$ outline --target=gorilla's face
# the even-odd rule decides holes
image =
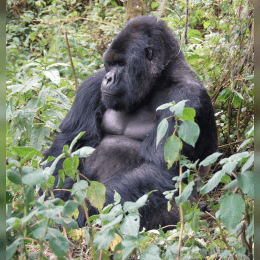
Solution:
[[[102,96],[102,101],[105,106],[112,108],[116,110],[120,110],[129,111],[145,97],[150,90],[152,76],[149,70],[149,66],[148,62],[151,60],[152,54],[152,49],[148,50],[142,49],[131,50],[132,53],[119,54],[110,47],[105,55],[104,60],[105,68],[107,73],[104,78],[101,86]]]
[[[154,28],[150,28],[149,24],[144,24],[144,21],[135,21],[134,23],[129,22],[121,32],[115,39],[103,57],[105,68],[107,73],[104,78],[101,86],[102,98],[102,103],[107,107],[117,110],[123,110],[128,112],[137,107],[151,91],[154,81],[161,73],[164,67],[163,65],[165,61],[165,52],[163,40],[161,38],[157,33],[154,37]],[[143,28],[144,25],[147,29],[145,32]]]

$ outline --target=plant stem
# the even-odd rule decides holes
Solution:
[[[88,209],[86,203],[85,199],[84,201],[83,199],[83,206],[87,220],[88,226],[89,226],[90,236],[91,253],[91,259],[94,260],[95,260],[95,251],[93,241],[93,228],[92,230],[89,218]]]
[[[180,254],[182,239],[183,232],[184,226],[184,218],[183,209],[182,205],[179,206],[180,210],[180,214],[181,226],[179,240],[178,245],[177,256],[177,260],[181,259],[180,258]],[[182,174],[181,158],[180,156],[179,163],[179,168],[180,166],[179,172],[179,176],[183,175]],[[181,195],[182,191],[182,180],[180,180],[179,185],[179,196]]]

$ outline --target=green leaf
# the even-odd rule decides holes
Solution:
[[[52,251],[55,255],[60,257],[65,256],[68,251],[69,247],[73,246],[73,244],[68,241],[58,230],[52,228],[48,228],[47,235],[46,233],[46,238],[49,239],[49,244]]]
[[[209,192],[215,188],[221,180],[222,178],[225,174],[226,173],[222,170],[221,170],[217,172],[216,172],[206,185],[205,185],[200,189],[200,193],[203,194],[205,194]]]
[[[197,123],[190,121],[183,121],[180,127],[178,132],[181,139],[188,144],[193,145],[191,146],[195,147],[196,142],[199,136],[200,132],[199,125],[198,127]]]
[[[158,126],[157,131],[157,135],[156,146],[158,146],[158,145],[161,140],[165,135],[167,131],[169,125],[167,119],[168,118],[164,118],[160,123]]]
[[[64,205],[64,207],[62,213],[63,216],[67,216],[72,214],[77,209],[80,204],[77,202],[70,200],[68,200]]]
[[[161,110],[167,109],[168,108],[174,105],[175,104],[174,100],[173,102],[164,104],[160,106],[156,109],[156,111]]]
[[[103,208],[105,201],[106,197],[105,199],[106,188],[104,184],[94,181],[90,181],[90,186],[87,190],[87,197],[90,202],[92,206],[96,207],[99,211]]]
[[[207,157],[201,162],[200,162],[199,166],[207,166],[212,164],[215,163],[219,156],[223,154],[222,153],[216,152]]]
[[[88,156],[95,151],[95,149],[91,147],[88,146],[84,146],[86,147],[83,147],[79,149],[72,153],[72,156],[76,155],[81,158],[83,157],[87,157]]]
[[[46,144],[46,142],[45,138],[49,138],[50,134],[50,129],[41,125],[36,125],[38,126],[33,126],[32,132],[31,135],[30,145],[38,150],[39,150],[43,147],[42,146]]]
[[[34,201],[35,199],[35,193],[34,195],[35,187],[33,186],[29,186],[26,190],[26,203],[28,204]]]
[[[194,109],[192,108],[184,107],[184,109],[181,117],[179,118],[182,119],[183,121],[187,120],[185,121],[193,121],[194,123],[194,120],[196,113]]]
[[[64,154],[62,154],[58,156],[54,161],[51,166],[52,167],[46,167],[43,172],[43,173],[47,178],[51,175],[52,175],[56,167],[56,166],[60,159],[64,157]]]
[[[243,166],[241,172],[242,173],[246,171],[247,169],[251,167],[254,162],[254,154],[253,152],[251,156]]]
[[[54,207],[49,209],[45,209],[37,211],[35,214],[36,215],[41,215],[47,218],[53,218],[57,217],[58,214],[62,212],[63,208],[63,206],[56,206]]]
[[[154,11],[159,5],[159,1],[155,1],[157,2],[153,2],[152,1],[151,6]]]
[[[175,200],[177,204],[178,205],[179,205],[183,203],[189,199],[187,198],[191,195],[193,188],[193,187],[195,183],[193,180],[192,182],[191,182],[187,185],[183,191],[180,196],[176,197],[175,196]]]
[[[28,185],[32,185],[31,186],[38,184],[40,185],[43,181],[44,180],[43,169],[37,169],[33,171],[29,173],[28,173],[22,177],[22,182]]]
[[[207,29],[210,25],[210,21],[205,21],[203,24],[204,29]]]
[[[185,103],[189,100],[183,100],[179,102],[173,106],[170,107],[170,111],[174,113],[176,113],[174,114],[181,117],[183,114]]]
[[[77,223],[74,219],[59,217],[53,217],[52,220],[56,223],[62,225],[64,228],[77,229],[79,228]]]
[[[135,211],[144,205],[145,205],[146,202],[148,198],[148,194],[144,194],[143,196],[139,198],[136,202],[128,202],[128,201],[124,203],[123,208],[123,209],[126,213],[127,211],[129,212],[133,212]]]
[[[252,143],[252,139],[250,138],[251,139],[247,139],[238,147],[238,151],[239,150],[245,146],[250,143]]]
[[[110,246],[109,245],[114,238],[115,236],[115,231],[110,229],[105,229],[104,232],[100,232],[99,231],[98,236],[95,237],[94,242],[94,246],[100,250],[101,249],[106,249]]]
[[[70,158],[66,158],[63,163],[63,168],[65,172],[65,174],[71,178],[73,180],[74,180],[76,172],[74,168],[74,165]]]
[[[250,237],[254,234],[254,215],[253,215],[250,223],[247,229],[247,233],[246,231],[247,235],[247,239]]]
[[[229,174],[230,175],[231,175],[233,170],[234,170],[237,164],[237,162],[229,162],[225,164],[224,164],[222,169],[224,172]]]
[[[7,176],[10,181],[16,184],[21,185],[22,183],[21,179],[21,175],[19,171],[16,167],[11,167],[11,168],[7,170]]]
[[[193,218],[193,230],[196,232],[198,229],[198,223],[200,214],[197,214],[201,212],[195,212]]]
[[[244,193],[248,194],[248,196],[253,197],[254,197],[254,185],[255,181],[254,174],[252,172],[246,171],[242,174],[240,174],[237,176],[237,180],[240,187]]]
[[[142,254],[140,260],[159,260],[161,259],[159,255],[159,250],[158,246],[154,245],[151,246],[146,250],[144,254]]]
[[[164,149],[164,154],[165,160],[168,164],[168,169],[170,169],[172,167],[173,163],[179,159],[181,148],[182,150],[182,143],[180,139],[177,136],[173,135],[167,139]]]
[[[137,245],[136,244],[133,240],[127,239],[123,240],[121,243],[124,247],[122,260],[123,260],[127,259],[129,255],[130,255]]]
[[[21,157],[26,157],[32,153],[35,155],[42,156],[42,155],[39,151],[32,147],[14,147],[10,149],[12,150],[11,151],[15,154]]]
[[[77,142],[85,133],[85,131],[84,131],[82,132],[81,132],[75,137],[70,145],[69,150],[70,154],[71,153],[74,146]]]
[[[120,226],[120,229],[123,234],[132,236],[137,237],[137,236],[139,232],[140,222],[140,218],[139,213],[131,213],[127,215],[126,215],[123,221]]]
[[[238,162],[245,158],[248,158],[246,157],[250,156],[249,152],[240,152],[242,153],[237,153],[232,155],[228,158],[225,158],[220,161],[220,164],[222,164],[230,162]]]
[[[7,246],[6,253],[6,258],[7,260],[12,258],[12,257],[16,251],[16,249],[20,244],[22,239],[20,238],[16,239],[8,248]]]
[[[236,188],[237,184],[238,186],[237,179],[236,179],[232,181],[228,184],[223,187],[224,191],[226,189],[232,189]]]
[[[101,231],[102,232],[104,232],[106,230],[110,230],[110,228],[114,228],[114,226],[120,222],[121,222],[121,221],[123,218],[123,214],[121,214],[119,215],[107,224],[102,226]]]
[[[220,207],[219,216],[220,218],[223,222],[226,228],[230,231],[236,227],[239,223],[241,220],[243,215],[242,214],[245,209],[245,203],[241,196],[236,194],[232,194],[227,196],[222,200]]]
[[[71,195],[73,195],[77,192],[81,190],[85,190],[89,185],[87,181],[83,180],[81,180],[75,183],[74,184],[72,188]]]
[[[43,71],[44,75],[48,78],[54,83],[57,85],[61,84],[60,83],[60,78],[59,71],[57,69],[53,68],[53,69],[48,70],[50,71]]]
[[[111,4],[115,6],[116,8],[118,5],[116,1],[115,1],[111,1]]]

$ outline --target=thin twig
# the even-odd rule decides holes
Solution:
[[[188,13],[189,9],[189,0],[186,0],[186,11],[185,9],[186,13],[185,11],[186,15],[186,19],[184,33],[184,43],[187,44],[188,44],[187,34],[188,28],[188,22],[189,18],[188,20],[189,16],[188,18],[189,12]]]
[[[67,31],[65,31],[64,35],[65,33],[66,42],[69,54],[71,64],[74,76],[75,84],[76,91],[78,90],[77,79],[77,77],[73,63],[71,54],[70,49],[70,48],[67,35]]]

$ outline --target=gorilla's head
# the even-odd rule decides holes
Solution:
[[[106,73],[101,86],[102,96],[102,101],[105,106],[118,110],[130,111],[140,104],[152,89],[156,80],[161,76],[169,63],[174,57],[183,58],[178,43],[173,34],[163,22],[155,17],[149,17],[141,16],[131,20],[117,36],[112,43],[103,57]]]

